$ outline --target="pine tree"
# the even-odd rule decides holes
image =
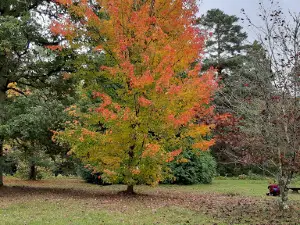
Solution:
[[[205,59],[204,64],[204,68],[209,68],[207,67],[213,66],[218,69],[218,76],[224,76],[224,70],[231,70],[241,65],[241,55],[242,51],[246,48],[245,41],[247,38],[247,33],[242,31],[243,28],[237,24],[239,20],[236,16],[232,15],[227,15],[222,11],[218,9],[211,9],[203,16],[199,20],[200,25],[203,26],[206,31],[210,37],[206,43],[206,51],[208,55]]]

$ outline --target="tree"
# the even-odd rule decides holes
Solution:
[[[215,120],[216,126],[214,133],[216,137],[216,143],[212,149],[212,154],[217,158],[219,172],[233,174],[232,168],[242,167],[232,155],[239,151],[238,141],[240,137],[240,131],[238,126],[241,121],[240,115],[236,115],[232,102],[234,100],[233,93],[240,95],[239,98],[245,98],[245,88],[244,84],[248,82],[241,83],[242,80],[247,80],[250,76],[246,73],[241,74],[241,70],[247,61],[247,53],[250,46],[246,45],[247,33],[243,31],[242,26],[238,25],[239,20],[236,16],[226,14],[219,9],[212,9],[198,19],[199,26],[203,28],[205,33],[208,37],[206,44],[205,53],[203,61],[204,67],[202,68],[207,69],[212,66],[218,70],[216,76],[219,80],[219,83],[221,87],[217,92],[214,101],[216,108],[216,112],[221,115]],[[239,96],[234,95],[236,99]]]
[[[61,87],[61,92],[65,94],[68,90],[64,84],[68,83],[63,80],[63,71],[67,68],[66,64],[69,60],[71,56],[61,55],[56,57],[43,47],[46,45],[58,45],[60,40],[51,39],[44,31],[33,15],[33,11],[43,4],[46,6],[38,10],[42,15],[52,14],[56,11],[50,1],[35,0],[23,1],[10,0],[8,1],[1,1],[0,6],[0,95],[0,124],[4,126],[8,116],[6,108],[8,91],[12,90],[22,95],[26,95],[24,90],[29,87],[32,89],[43,87],[54,87],[59,90],[58,86]],[[2,164],[3,166],[3,146],[5,133],[2,133],[2,128],[0,131],[0,186],[3,186]]]
[[[52,134],[51,130],[61,129],[66,121],[68,121],[68,117],[64,111],[67,100],[61,101],[56,94],[47,90],[44,89],[40,90],[36,90],[26,96],[13,96],[9,97],[6,106],[7,115],[9,115],[5,124],[0,125],[3,134],[6,134],[5,138],[6,142],[10,146],[11,150],[8,154],[15,155],[16,161],[23,162],[28,166],[28,174],[27,179],[36,180],[37,172],[37,166],[46,165],[45,161],[53,161],[58,153],[66,153],[68,149],[57,145],[51,140]]]
[[[270,1],[270,5],[267,6],[260,2],[260,16],[264,25],[258,28],[259,34],[258,38],[260,43],[263,48],[259,48],[254,51],[249,62],[253,66],[250,72],[255,78],[248,86],[255,86],[258,94],[258,98],[249,98],[246,105],[237,108],[248,118],[243,126],[243,130],[246,135],[244,142],[245,148],[247,153],[243,160],[250,163],[255,163],[259,165],[264,165],[273,170],[279,182],[281,193],[281,209],[288,209],[288,189],[294,174],[298,173],[300,168],[299,139],[300,130],[299,79],[299,54],[300,50],[299,39],[300,18],[298,14],[291,13],[290,21],[285,17],[281,8],[277,3]],[[254,26],[249,18],[248,21]]]
[[[196,184],[210,184],[212,181],[216,173],[216,163],[215,159],[211,154],[211,153],[207,151],[200,154],[196,154],[192,151],[185,151],[183,154],[184,159],[174,161],[170,162],[170,167],[174,175],[171,179],[164,181],[169,183],[176,184],[183,184],[187,185]]]
[[[78,47],[78,36],[88,38],[93,45],[86,49],[93,51],[94,55],[100,54],[106,59],[100,69],[91,76],[83,77],[84,81],[82,92],[86,99],[92,98],[95,105],[88,110],[75,107],[70,108],[70,113],[79,117],[65,130],[57,133],[56,137],[60,141],[67,141],[72,147],[72,152],[94,167],[96,171],[103,171],[103,177],[111,182],[121,181],[127,185],[127,193],[133,193],[133,185],[145,183],[155,185],[167,175],[167,162],[172,161],[191,145],[195,151],[206,150],[214,143],[209,134],[213,124],[196,123],[197,118],[209,117],[213,116],[213,108],[210,103],[213,94],[217,87],[212,70],[200,75],[200,66],[199,62],[204,43],[204,38],[195,24],[196,5],[195,1],[152,0],[148,1],[129,0],[121,1],[101,1],[101,7],[96,8],[85,1],[74,4],[70,1],[57,1],[68,9],[71,14],[80,23],[71,23],[70,18],[66,21],[53,21],[52,28],[57,35],[66,35],[70,43],[67,47]],[[99,79],[104,79],[108,85],[95,85]],[[186,144],[185,138],[191,139],[190,144]],[[78,73],[82,75],[83,67]],[[86,69],[90,66],[87,61]],[[114,92],[110,91],[113,86]]]
[[[213,66],[218,70],[218,75],[223,77],[225,80],[225,76],[228,71],[241,66],[242,56],[241,54],[246,47],[245,43],[244,43],[247,38],[247,33],[242,31],[242,26],[236,24],[240,19],[233,15],[228,15],[219,9],[211,9],[204,15],[199,19],[199,23],[206,31],[210,37],[206,42],[206,51],[207,55],[204,61],[204,68],[208,68]]]

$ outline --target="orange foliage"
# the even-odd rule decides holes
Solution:
[[[72,4],[72,0],[55,0],[56,3],[64,5],[71,5]]]
[[[146,107],[151,105],[153,103],[151,101],[142,96],[140,97],[139,97],[138,101],[141,106]]]
[[[208,141],[204,140],[203,140],[199,142],[194,144],[193,147],[194,148],[201,149],[199,150],[205,151],[209,149],[209,147],[213,146],[215,144],[215,140],[213,139]]]
[[[114,94],[113,100],[107,93],[94,92],[92,97],[102,99],[102,103],[95,109],[89,112],[94,118],[90,124],[94,124],[98,117],[110,130],[100,134],[101,142],[96,135],[93,140],[98,143],[96,157],[90,159],[96,164],[101,164],[101,158],[111,158],[128,163],[128,168],[124,166],[117,168],[118,163],[111,169],[108,165],[100,165],[109,171],[119,169],[120,173],[134,175],[143,174],[147,168],[147,179],[155,179],[149,183],[157,183],[163,170],[165,164],[175,159],[186,147],[182,146],[177,150],[168,153],[165,147],[167,143],[178,143],[183,146],[186,142],[179,140],[184,136],[192,136],[196,143],[192,146],[198,150],[206,150],[214,144],[213,140],[207,141],[203,140],[213,126],[192,126],[201,118],[212,118],[214,107],[210,105],[212,97],[218,86],[214,78],[214,70],[202,74],[200,61],[205,42],[205,36],[200,32],[199,27],[194,26],[197,13],[196,0],[156,0],[153,9],[149,1],[119,0],[95,0],[101,7],[99,12],[84,0],[77,4],[64,4],[75,15],[83,21],[80,26],[84,26],[84,29],[78,28],[78,23],[74,24],[53,22],[50,30],[56,35],[68,36],[67,39],[71,42],[81,34],[89,38],[94,45],[91,50],[100,51],[107,56],[109,62],[99,68],[99,76],[103,76],[110,82],[118,87]],[[107,14],[109,19],[98,17],[98,13]],[[132,177],[127,177],[126,180],[133,181]],[[96,148],[92,145],[91,152]],[[82,133],[89,134],[84,129]],[[89,79],[88,75],[82,79]],[[178,137],[178,133],[182,133],[182,136]],[[78,149],[83,152],[88,150]],[[138,164],[148,162],[144,165]],[[141,168],[141,173],[137,168]]]
[[[133,169],[131,170],[132,174],[136,175],[140,174],[141,171],[138,169]]]
[[[45,47],[53,51],[57,50],[60,51],[64,48],[63,47],[59,45],[49,45]]]
[[[63,22],[53,21],[52,22],[50,26],[50,30],[52,34],[56,35],[60,35],[64,36],[64,37],[73,35],[73,34],[75,27],[70,20],[64,20]]]
[[[136,88],[143,88],[148,85],[152,84],[154,81],[154,79],[149,70],[147,70],[141,77],[137,77],[132,74],[134,73],[130,73],[133,75],[130,76],[131,80],[131,87]]]
[[[159,151],[161,147],[160,145],[156,144],[150,144],[146,145],[146,147],[143,153],[142,154],[142,158],[149,157],[154,157]]]
[[[182,151],[182,149],[177,149],[179,150],[175,150],[173,151],[168,153],[168,157],[166,161],[166,162],[170,162],[174,160],[176,156],[178,156]]]
[[[69,73],[63,73],[63,79],[65,80],[69,80],[71,78],[71,74]]]

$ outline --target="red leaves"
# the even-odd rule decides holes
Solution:
[[[63,34],[61,35],[65,36],[63,32],[64,30],[64,28],[62,24],[56,21],[53,21],[50,26],[50,30],[52,34],[57,35]]]
[[[105,107],[111,104],[112,102],[111,97],[106,94],[98,92],[93,92],[93,97],[95,98],[99,97],[102,98],[103,102],[101,106],[104,107]]]
[[[93,50],[96,51],[103,51],[103,46],[101,45],[96,46]]]
[[[172,85],[169,90],[168,93],[168,94],[173,95],[178,94],[182,89],[182,85]]]
[[[270,98],[274,101],[279,102],[281,100],[281,96],[277,96],[279,95],[275,96],[277,95],[273,96]]]
[[[117,119],[117,115],[108,109],[101,107],[97,108],[94,110],[99,113],[103,116],[105,120],[115,120]]]
[[[63,47],[60,45],[49,45],[45,47],[53,51],[59,50],[57,51],[62,51]]]
[[[124,39],[120,39],[119,42],[119,47],[121,51],[122,52],[126,50],[128,50],[126,49],[130,46],[128,42],[126,42],[128,41]]]
[[[157,80],[156,85],[156,89],[157,91],[161,89],[162,88],[168,88],[170,85],[170,80],[174,75],[174,71],[172,67],[170,66],[167,67],[163,69],[165,70],[160,72],[161,75],[159,79]]]
[[[138,101],[140,105],[140,106],[145,107],[147,107],[151,105],[153,103],[151,101],[142,96],[143,97],[139,97]]]
[[[175,116],[174,114],[171,114],[167,116],[167,120],[177,128],[181,126],[185,126],[186,125],[194,119],[196,115],[196,110],[195,110],[192,108],[188,110],[183,112],[176,117]]]
[[[71,5],[72,4],[72,0],[55,0],[56,3],[64,5]]]
[[[95,109],[95,112],[97,112],[101,114],[104,118],[106,120],[115,120],[117,119],[117,115],[112,111],[106,108],[106,107],[111,105],[112,104],[112,100],[111,100],[110,96],[107,95],[99,92],[94,92],[93,95],[94,99],[95,98],[99,97],[102,98],[103,102],[99,107]]]
[[[154,79],[149,70],[148,70],[140,77],[139,77],[132,75],[130,76],[131,80],[131,87],[136,88],[143,88],[148,85],[152,84],[154,81]]]
[[[130,108],[126,107],[124,111],[123,118],[124,121],[127,121],[129,119],[131,111]]]
[[[50,30],[53,35],[57,35],[55,36],[61,35],[65,37],[72,35],[75,29],[75,28],[71,21],[67,19],[62,22],[54,21],[53,20],[50,26]]]

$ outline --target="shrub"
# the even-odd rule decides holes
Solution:
[[[185,184],[197,184],[201,183],[206,184],[211,183],[213,178],[216,173],[216,162],[213,156],[208,152],[202,152],[199,156],[191,151],[189,151],[184,153],[183,157],[189,161],[187,162],[181,162],[177,161],[170,163],[170,167],[172,171],[174,176],[174,180],[167,180],[166,183]]]
[[[17,169],[17,172],[13,175],[16,177],[21,179],[28,180],[30,179],[30,170],[29,165],[23,162],[19,162]],[[39,180],[48,178],[52,177],[52,173],[50,169],[45,167],[40,166],[36,166],[36,179]]]
[[[81,165],[78,165],[77,172],[78,176],[79,176],[88,183],[96,184],[101,185],[106,185],[110,184],[106,182],[102,179],[102,174],[99,172],[93,173],[93,169],[92,169],[89,167]]]
[[[11,176],[15,174],[17,170],[17,162],[13,160],[12,160],[9,158],[4,156],[3,170],[4,174],[8,175],[12,175]]]
[[[78,174],[78,167],[82,167],[81,162],[80,160],[75,157],[71,156],[59,156],[58,158],[57,156],[53,167],[52,172],[56,177],[60,175],[64,177],[77,176]]]

